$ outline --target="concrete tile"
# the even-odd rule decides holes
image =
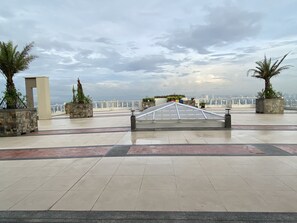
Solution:
[[[100,195],[101,192],[89,190],[85,190],[87,191],[69,191],[50,209],[51,210],[91,210],[94,204]]]
[[[282,182],[294,190],[297,191],[297,177],[295,176],[278,176],[277,178]]]
[[[209,178],[216,191],[237,191],[248,190],[252,190],[251,186],[246,183],[240,176],[236,176],[236,175],[234,176],[209,176]]]
[[[32,177],[49,177],[54,176],[63,171],[64,167],[46,166],[44,167],[42,167],[35,170],[28,174],[27,175],[27,176]]]
[[[86,175],[77,182],[70,190],[81,191],[87,190],[102,191],[106,186],[110,180],[111,178],[111,176],[101,176],[93,175],[95,176],[90,175]]]
[[[108,211],[113,210],[130,211],[135,209],[136,202],[139,191],[140,190],[135,190],[123,189],[119,190],[109,189],[105,189],[99,198],[94,205],[92,209],[93,210],[103,210]]]
[[[45,181],[44,184],[39,187],[38,190],[43,190],[47,191],[52,190],[57,190],[66,191],[70,189],[79,179],[78,177],[72,176],[54,176]]]
[[[254,190],[261,191],[261,190],[266,191],[289,191],[293,189],[289,187],[280,181],[277,177],[273,176],[244,176],[246,177],[242,177]]]
[[[172,165],[170,164],[147,164],[145,167],[144,175],[159,176],[161,175],[162,176],[174,175],[174,170]]]
[[[198,164],[190,164],[192,163],[186,164],[179,163],[174,165],[174,172],[175,176],[201,176],[206,175],[206,174],[203,168]]]
[[[45,166],[50,167],[66,167],[68,166],[77,160],[76,158],[70,158],[66,159],[51,159],[51,162],[50,162]]]
[[[185,156],[187,157],[181,156],[175,156],[171,158],[173,164],[176,165],[199,165],[197,158],[194,156]]]
[[[263,191],[259,192],[260,196],[259,197],[263,198],[266,203],[268,204],[269,210],[276,212],[297,212],[297,205],[296,207],[297,201],[297,192],[295,191]]]
[[[109,182],[106,187],[107,189],[120,190],[126,189],[129,190],[139,190],[142,180],[142,176],[113,176]]]
[[[207,191],[209,190],[214,191],[214,188],[207,176],[186,176],[182,175],[184,176],[177,176],[176,179],[177,190],[188,191]]]
[[[124,157],[103,157],[97,164],[97,165],[108,164],[117,164],[119,165],[124,159]]]
[[[101,160],[101,157],[94,157],[96,158],[90,157],[86,157],[88,158],[82,158],[76,159],[72,164],[71,162],[71,167],[77,166],[81,167],[82,166],[87,167],[91,167],[97,163]]]
[[[94,175],[109,176],[113,175],[115,173],[119,166],[119,163],[100,163],[100,162],[87,172],[88,175]]]
[[[231,167],[229,165],[223,164],[209,165],[201,164],[202,167],[206,175],[211,176],[228,176],[237,175],[237,172]]]
[[[62,197],[65,192],[66,191],[34,191],[25,198],[9,209],[12,210],[47,210],[58,200]]]
[[[61,171],[56,174],[56,176],[78,176],[76,177],[82,176],[87,173],[90,169],[90,167],[88,166],[75,166],[71,165],[65,168]]]
[[[10,190],[35,190],[41,186],[43,184],[50,178],[48,177],[25,177],[23,178],[22,178],[18,181],[11,185],[9,187]]]
[[[244,191],[240,190],[236,191],[232,190],[234,191],[217,191],[217,192],[227,211],[232,211],[253,212],[264,212],[271,211],[271,209],[262,197],[255,191],[247,191],[249,190]]]
[[[249,165],[253,164],[252,157],[246,156],[225,156],[227,157],[222,157],[222,159],[224,162],[225,163],[232,167],[232,165]]]
[[[5,190],[0,192],[0,210],[7,210],[17,203],[23,199],[31,193],[33,192],[30,190]]]
[[[124,157],[124,159],[123,159],[121,164],[124,165],[145,165],[147,162],[147,158],[145,157]]]
[[[226,211],[226,208],[225,208],[223,203],[218,195],[214,190],[208,191],[204,191],[182,190],[184,191],[179,191],[179,200],[180,210],[183,211]]]
[[[138,196],[135,210],[148,211],[179,211],[179,201],[177,192],[173,190],[141,190]]]
[[[12,185],[16,182],[20,180],[22,177],[7,176],[4,176],[0,177],[0,191],[3,190],[11,185]]]
[[[144,176],[142,181],[141,190],[175,190],[177,189],[176,185],[175,178],[174,176]]]
[[[157,156],[153,157],[146,157],[147,163],[148,164],[172,164],[172,160],[171,157],[160,157]]]
[[[127,164],[123,165],[121,164],[117,170],[114,174],[114,175],[119,176],[136,176],[134,175],[138,176],[142,176],[144,173],[145,168],[145,164],[141,165],[131,165],[133,164],[125,165]]]

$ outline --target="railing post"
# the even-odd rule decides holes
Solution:
[[[226,108],[225,111],[226,111],[225,118],[225,128],[226,128],[230,129],[231,127],[231,121],[230,108]]]
[[[130,118],[131,122],[131,131],[135,131],[136,129],[136,118],[134,114],[134,110],[131,110],[132,113]]]

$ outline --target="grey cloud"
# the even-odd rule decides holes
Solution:
[[[234,50],[238,51],[248,54],[254,53],[260,50],[261,50],[261,48],[256,46],[249,46],[245,47],[240,47]]]
[[[109,45],[115,44],[114,43],[114,41],[112,39],[103,37],[102,37],[95,39],[95,42],[102,43]]]
[[[116,72],[134,71],[155,72],[159,72],[163,70],[162,66],[167,65],[173,65],[180,62],[175,60],[167,59],[163,54],[157,55],[148,55],[144,57],[126,57],[121,54],[114,49],[102,48],[97,51],[86,51],[85,49],[83,54],[79,53],[76,54],[75,59],[81,62],[86,63],[90,63],[94,66],[100,68],[107,68]],[[99,58],[91,60],[87,57],[93,53],[98,53],[102,54],[105,58]]]
[[[183,74],[179,74],[178,77],[185,77],[190,75],[190,73],[181,73]]]
[[[172,65],[176,63],[177,61],[170,59],[165,58],[163,55],[152,55],[144,57],[143,57],[139,59],[138,58],[133,60],[133,58],[130,62],[123,64],[118,64],[119,66],[117,67],[121,69],[119,70],[132,71],[137,71],[142,70],[146,72],[154,72],[161,71],[163,70],[161,66],[168,65]]]
[[[53,40],[42,38],[37,38],[39,39],[35,40],[35,46],[42,49],[46,51],[53,49],[59,51],[63,50],[68,51],[73,51],[74,49],[70,44],[65,41]]]
[[[235,6],[231,5],[226,5],[220,7],[208,8],[208,14],[206,17],[206,24],[199,25],[201,24],[194,25],[185,30],[179,30],[168,35],[166,40],[158,43],[162,46],[175,51],[179,51],[188,49],[192,49],[202,54],[209,54],[209,46],[218,46],[225,45],[243,40],[249,37],[255,36],[259,32],[261,27],[260,23],[261,15],[260,13],[246,11]]]
[[[220,54],[213,54],[209,56],[214,57],[221,57],[230,56],[234,56],[237,54],[235,53],[222,53]]]

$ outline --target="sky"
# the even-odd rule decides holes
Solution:
[[[76,85],[77,77],[81,80],[85,94],[90,95],[93,100],[138,99],[149,96],[172,94],[184,94],[189,97],[198,97],[202,95],[246,95],[255,96],[264,86],[264,81],[247,75],[248,69],[255,67],[255,62],[263,59],[264,55],[275,60],[290,52],[283,64],[293,66],[288,70],[283,71],[279,76],[272,79],[273,88],[284,93],[297,94],[297,0],[220,0],[64,0],[0,0],[0,41],[12,41],[21,49],[30,42],[34,42],[32,53],[39,57],[30,64],[30,69],[17,74],[14,79],[17,88],[24,93],[24,76],[49,76],[52,103],[60,103],[70,101],[72,97],[72,86]],[[4,91],[5,79],[0,76],[0,92]]]

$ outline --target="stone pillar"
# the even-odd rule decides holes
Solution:
[[[37,89],[37,93],[38,113],[38,118],[42,120],[43,119],[51,119],[51,113],[50,96],[49,81],[48,77],[25,77],[26,91],[28,108],[34,108],[33,88],[36,87]]]

